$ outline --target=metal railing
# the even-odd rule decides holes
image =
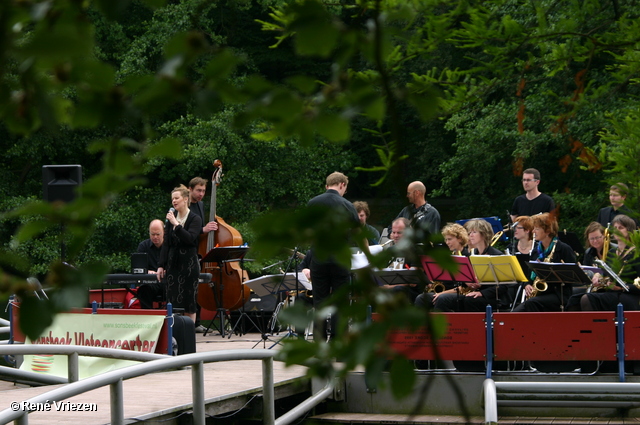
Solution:
[[[640,383],[614,382],[496,382],[491,379],[485,379],[483,386],[485,415],[485,424],[489,425],[498,424],[498,406],[519,407],[582,407],[636,408],[640,406]]]
[[[204,363],[241,360],[262,360],[263,423],[267,425],[286,425],[291,423],[332,394],[335,383],[330,379],[324,388],[278,419],[275,419],[275,398],[273,368],[273,358],[277,352],[263,349],[243,349],[189,354],[175,357],[161,356],[162,358],[108,372],[100,375],[74,382],[27,400],[20,405],[36,405],[44,403],[48,404],[61,401],[73,396],[105,386],[110,385],[111,425],[124,425],[124,405],[123,384],[124,380],[166,370],[191,366],[192,384],[192,402],[193,422],[198,425],[205,425],[204,368]],[[28,410],[16,410],[6,409],[0,412],[0,423],[4,424],[13,421],[21,425],[28,425]],[[35,353],[36,345],[17,346],[14,351],[24,354]],[[52,348],[66,348],[47,345],[42,350],[50,353]],[[74,347],[80,349],[90,349],[103,351],[108,349],[85,347]],[[15,347],[0,347],[0,352],[4,353],[6,348]]]

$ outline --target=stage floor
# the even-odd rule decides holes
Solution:
[[[125,423],[131,423],[161,415],[166,419],[180,414],[184,405],[191,403],[191,370],[180,370],[152,374],[124,381],[125,402],[124,409]],[[262,386],[262,362],[254,360],[205,364],[205,399],[210,400],[232,400],[240,394]],[[105,424],[110,423],[109,387],[103,387],[66,400],[72,403],[97,403],[97,412],[41,412],[34,412],[29,415],[29,424],[76,424],[80,425]],[[275,343],[269,341],[263,341],[260,334],[256,333],[223,338],[215,331],[206,335],[196,334],[196,351],[201,352],[236,349],[269,348]],[[0,381],[0,410],[8,408],[13,401],[19,402],[49,391],[58,386],[38,387],[26,387]],[[274,381],[276,385],[305,376],[305,368],[297,366],[285,368],[283,363],[275,361],[274,366]],[[212,404],[207,404],[207,413],[216,415],[216,407]],[[272,349],[278,349],[278,344]],[[278,336],[272,338],[278,340]]]

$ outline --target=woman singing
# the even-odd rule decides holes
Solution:
[[[202,221],[200,217],[189,212],[189,191],[183,184],[172,191],[171,195],[173,208],[176,212],[171,211],[166,215],[165,235],[159,258],[159,267],[157,271],[158,281],[166,276],[167,298],[174,308],[183,308],[188,316],[195,322],[197,288],[200,269],[197,256],[198,238],[202,228]]]

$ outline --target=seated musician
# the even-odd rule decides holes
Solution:
[[[514,234],[514,243],[511,249],[507,254],[511,254],[515,255],[522,254],[530,255],[535,248],[535,242],[533,239],[533,221],[531,217],[527,216],[518,216],[515,221]]]
[[[469,254],[467,247],[469,240],[467,230],[462,226],[456,223],[447,223],[441,231],[446,245],[453,255],[461,255],[468,256]],[[458,282],[441,282],[444,286],[444,290],[440,292],[434,291],[435,284],[431,283],[427,288],[427,292],[420,294],[416,299],[414,304],[419,307],[426,308],[430,308],[438,297],[444,294],[455,293]]]
[[[389,289],[391,291],[405,294],[408,300],[413,304],[420,291],[417,284],[411,283],[400,283],[396,284],[387,284],[381,285],[381,288]],[[392,223],[390,237],[393,242],[390,250],[396,250],[394,246],[398,244],[405,234],[405,230],[409,227],[409,220],[403,217],[395,219]],[[413,265],[405,261],[405,257],[393,257],[390,262],[388,267],[395,269],[403,269],[412,268]]]
[[[585,252],[582,264],[586,266],[596,266],[594,260],[596,259],[603,260],[603,252],[605,236],[605,227],[597,222],[591,222],[586,228],[584,234],[586,246],[585,247]]]
[[[149,229],[149,238],[141,242],[138,247],[137,252],[147,254],[147,273],[152,274],[156,274],[160,252],[164,238],[164,225],[162,221],[157,219],[150,222]],[[141,307],[148,309],[153,308],[153,302],[160,296],[164,297],[164,282],[155,281],[142,284],[138,289],[137,294]]]
[[[495,285],[481,285],[478,283],[466,283],[464,287],[458,287],[456,292],[440,295],[435,301],[435,309],[442,311],[484,311],[488,304],[497,305],[497,298]],[[494,234],[492,227],[486,220],[480,219],[473,219],[468,221],[464,224],[464,228],[467,230],[469,239],[470,255],[502,255],[501,251],[489,245]]]
[[[576,257],[570,246],[559,240],[557,236],[559,227],[555,216],[549,213],[545,213],[532,216],[535,238],[537,240],[538,262],[553,263],[576,263]],[[535,292],[533,284],[529,283],[525,286],[525,294],[528,299],[513,310],[518,312],[525,311],[531,312],[542,311],[562,311],[572,293],[572,285],[556,283],[548,284],[547,290]],[[531,279],[535,281],[535,273],[532,272]]]
[[[619,244],[614,255],[607,255],[607,262],[610,266],[628,286],[629,291],[627,292],[613,280],[608,277],[604,277],[597,273],[593,276],[592,283],[593,291],[583,295],[580,300],[580,307],[582,311],[615,311],[618,303],[623,305],[624,310],[640,310],[640,283],[636,280],[640,275],[640,258],[635,258],[635,247],[629,239],[630,234],[636,231],[635,221],[626,215],[620,214],[612,220],[612,225],[615,230],[613,236]]]
[[[532,272],[529,270],[528,263],[531,258],[537,258],[536,242],[533,238],[533,221],[531,217],[527,216],[519,216],[515,219],[514,226],[513,242],[506,252],[507,255],[515,255],[526,277]],[[524,300],[523,296],[524,292],[520,284],[505,285],[507,293],[505,299],[514,300],[518,303]]]

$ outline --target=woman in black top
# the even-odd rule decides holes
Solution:
[[[595,266],[594,260],[597,259],[602,260],[603,258],[604,239],[605,229],[599,222],[591,222],[585,230],[584,235],[586,244],[584,257],[582,264],[586,266]]]
[[[537,247],[538,254],[537,261],[549,263],[576,263],[576,256],[570,246],[560,241],[557,237],[559,227],[555,217],[549,213],[544,213],[530,217],[533,221],[535,238],[538,242]],[[538,292],[535,297],[531,297],[534,292],[534,288],[532,284],[525,285],[525,293],[528,298],[525,302],[517,306],[514,311],[542,312],[547,311],[562,311],[567,304],[572,294],[572,284],[549,283],[546,291]],[[532,272],[531,280],[535,282],[536,274]],[[533,257],[531,260],[536,261]]]
[[[493,307],[497,307],[497,297],[495,285],[480,285],[480,283],[467,283],[466,286],[468,293],[464,294],[446,294],[438,297],[435,302],[435,309],[442,311],[484,311],[488,304],[492,304]],[[463,227],[468,231],[470,255],[502,255],[502,252],[489,245],[494,234],[492,227],[486,220],[480,219],[473,219],[466,222]],[[458,287],[459,290],[464,287]]]
[[[199,236],[202,228],[202,219],[197,215],[189,212],[189,191],[183,184],[172,191],[171,195],[174,212],[170,211],[166,217],[164,241],[161,250],[157,275],[159,281],[166,276],[167,298],[174,308],[183,308],[186,314],[195,322],[195,316],[197,305],[197,291],[200,268],[197,253]]]
[[[630,244],[629,235],[636,230],[636,225],[633,219],[621,213],[613,219],[612,224],[615,230],[613,236],[619,244],[614,255],[609,254],[606,261],[610,266],[629,287],[628,293],[611,278],[603,278],[599,273],[595,274],[592,280],[595,290],[604,290],[604,292],[593,292],[583,295],[580,301],[580,306],[583,311],[615,311],[618,303],[622,303],[624,310],[640,310],[640,282],[637,287],[634,280],[640,276],[640,259],[635,258],[635,246]]]

